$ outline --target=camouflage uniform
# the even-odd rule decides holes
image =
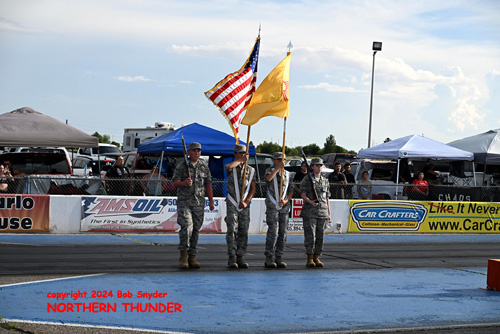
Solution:
[[[323,243],[324,231],[329,220],[328,203],[330,193],[328,180],[320,174],[319,179],[315,179],[315,186],[319,201],[319,205],[315,207],[304,201],[303,207],[301,213],[301,217],[303,218],[304,238],[304,243],[306,251],[306,254],[321,254],[323,247]],[[312,200],[314,197],[309,176],[305,176],[300,186],[301,193],[306,193],[307,197]]]
[[[233,173],[237,172],[238,188],[241,198],[241,187],[243,170],[243,166],[240,165],[227,172],[227,189],[228,197],[226,197],[227,215],[226,213],[225,221],[227,226],[226,241],[228,248],[228,255],[241,257],[245,255],[248,241],[248,232],[250,221],[250,204],[245,208],[238,212],[238,204],[235,205],[229,198],[229,194],[237,204],[240,202],[240,198],[236,195],[236,189],[234,183],[234,177]],[[247,165],[245,189],[249,189],[252,182],[255,182],[255,169],[252,167]]]
[[[193,182],[192,186],[188,187],[181,187],[177,188],[177,210],[178,218],[177,223],[180,225],[179,236],[180,241],[178,249],[182,251],[188,250],[189,255],[193,255],[197,254],[197,247],[199,235],[199,231],[203,224],[204,218],[205,196],[205,184],[211,184],[211,175],[208,165],[200,159],[194,166],[190,161],[189,166],[190,176]],[[187,177],[187,166],[185,161],[181,161],[175,168],[173,176],[173,180],[177,180],[184,181]]]
[[[268,229],[266,237],[266,243],[265,256],[276,256],[281,257],[284,253],[284,249],[286,238],[286,233],[289,215],[291,208],[291,201],[286,204],[280,209],[277,208],[275,203],[271,200],[270,195],[278,202],[279,202],[276,195],[274,180],[276,179],[278,186],[281,182],[281,172],[278,172],[272,180],[267,182],[267,196],[265,200],[266,208],[266,222],[268,226]],[[285,170],[283,181],[283,186],[282,190],[284,199],[286,198],[288,193],[293,190],[293,184],[288,171]],[[275,167],[271,167],[266,170],[265,175],[271,174]],[[286,184],[289,185],[285,191]]]

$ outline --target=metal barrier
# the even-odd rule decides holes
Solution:
[[[71,195],[108,195],[131,196],[176,196],[176,191],[172,180],[164,179],[160,180],[138,179],[115,179],[92,177],[78,177],[62,175],[32,175],[23,177],[8,177],[8,188],[6,192],[0,191],[0,193],[21,194],[48,194]],[[430,185],[428,195],[416,191],[419,186],[408,184],[403,185],[387,184],[371,184],[371,196],[366,199],[379,200],[425,200],[448,201],[469,201],[500,202],[500,186],[491,186],[473,187],[469,186],[459,187],[451,185]],[[358,184],[330,184],[331,198],[346,199],[363,199],[358,192]],[[212,185],[214,197],[227,197],[227,181],[213,180]],[[265,198],[267,190],[265,182],[257,182],[255,198]],[[300,183],[293,183],[294,191],[293,198],[300,198]]]

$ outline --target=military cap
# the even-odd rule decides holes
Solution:
[[[190,142],[188,149],[191,150],[196,149],[200,149],[201,151],[201,144],[197,142],[192,142],[191,144]]]
[[[246,146],[241,144],[236,144],[234,147],[234,153],[237,153],[246,152]]]
[[[320,158],[313,158],[311,161],[311,165],[323,165],[323,160]]]
[[[275,152],[274,154],[273,152],[272,159],[275,160],[280,160],[283,159],[281,158],[286,159],[286,156],[283,156],[282,152]]]

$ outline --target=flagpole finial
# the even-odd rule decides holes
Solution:
[[[291,39],[288,45],[287,44],[288,52],[291,52],[291,50],[293,47],[292,42],[291,44]]]
[[[258,37],[260,37],[261,27],[261,23],[259,23],[259,30]]]

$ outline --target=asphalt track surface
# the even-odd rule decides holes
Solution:
[[[322,259],[326,268],[306,268],[302,235],[288,235],[285,258],[288,269],[268,269],[263,267],[265,235],[250,236],[247,259],[250,269],[228,269],[224,235],[201,235],[198,259],[203,267],[199,269],[182,270],[178,268],[177,235],[10,235],[0,234],[0,316],[18,324],[22,331],[36,333],[100,333],[111,334],[135,331],[163,333],[367,333],[500,333],[500,292],[485,290],[487,259],[500,258],[500,235],[326,235]],[[113,312],[109,313],[48,313],[46,304],[54,300],[47,299],[47,293],[77,291],[115,291],[114,299],[91,299],[84,302],[124,302],[116,298],[116,291],[131,291],[134,296],[130,302],[143,302],[135,297],[139,290],[151,292],[163,288],[172,300],[153,298],[150,302],[177,302],[182,305],[183,313],[162,314]]]

